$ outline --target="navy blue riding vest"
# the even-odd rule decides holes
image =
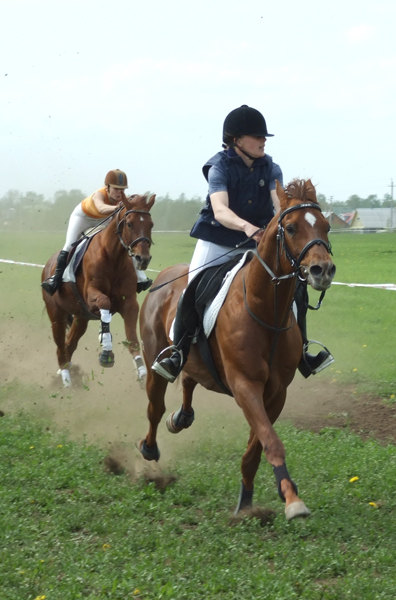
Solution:
[[[209,169],[214,165],[218,166],[221,170],[226,172],[227,182],[227,190],[229,198],[229,208],[240,217],[260,228],[266,226],[274,215],[273,204],[270,194],[270,182],[273,178],[272,173],[275,166],[271,157],[267,155],[254,161],[250,169],[232,148],[219,152],[207,161],[202,170],[207,181]],[[254,240],[248,241],[245,232],[228,229],[215,220],[208,193],[205,206],[201,209],[199,217],[190,232],[190,236],[229,247],[234,247],[240,243],[245,241],[244,248],[255,247]]]

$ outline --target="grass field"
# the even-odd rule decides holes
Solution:
[[[0,419],[0,592],[4,600],[101,600],[108,599],[168,600],[295,600],[392,600],[396,589],[395,448],[372,439],[364,441],[346,429],[324,428],[319,434],[298,430],[287,424],[277,424],[277,430],[286,447],[290,472],[296,476],[301,494],[313,514],[309,519],[286,522],[269,466],[262,464],[257,479],[255,503],[268,509],[267,517],[229,524],[239,485],[239,463],[246,444],[246,428],[233,425],[231,415],[219,424],[209,418],[198,442],[179,444],[161,474],[174,482],[162,490],[127,466],[118,476],[105,470],[106,453],[101,446],[72,441],[67,430],[63,432],[50,423],[51,412],[45,412],[39,422],[27,411],[12,410]],[[309,314],[309,337],[323,341],[336,356],[336,364],[321,375],[329,384],[348,385],[382,396],[386,403],[395,403],[396,375],[393,326],[396,302],[396,292],[334,285],[327,293],[321,310]],[[8,330],[26,332],[24,355],[11,357],[22,362],[41,350],[32,344],[41,337],[45,344],[51,344],[39,288],[40,268],[0,264],[0,329],[3,352],[11,351],[15,340],[7,338]],[[364,283],[395,282],[396,235],[332,235],[337,281]],[[17,235],[3,232],[0,237],[0,258],[41,263],[62,243],[62,235],[37,234]],[[189,261],[194,242],[185,235],[154,234],[152,269],[159,270],[171,263]],[[3,404],[10,396],[15,406],[41,403],[44,389],[28,383],[28,375],[21,370],[20,380],[1,382],[0,400]],[[97,410],[94,390],[107,387],[99,381],[97,387],[78,396],[83,401],[79,412]],[[58,402],[66,411],[71,399],[58,393],[47,399],[44,411],[55,411]]]

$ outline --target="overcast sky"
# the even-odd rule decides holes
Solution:
[[[221,149],[223,120],[229,111],[245,103],[258,109],[265,115],[269,132],[276,136],[267,140],[266,150],[282,168],[285,183],[296,177],[311,178],[318,192],[337,200],[346,200],[351,194],[383,196],[391,192],[391,180],[396,181],[396,0],[246,0],[165,0],[0,0],[1,35],[0,40],[0,111],[1,163],[0,198],[9,190],[32,191],[51,197],[56,190],[79,189],[88,194],[101,186],[107,170],[118,167],[128,173],[130,192],[154,191],[159,195],[206,196],[206,185],[201,169],[206,159]]]

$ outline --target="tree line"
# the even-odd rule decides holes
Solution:
[[[46,199],[43,195],[32,192],[21,193],[16,190],[9,190],[0,200],[0,229],[14,229],[36,231],[65,231],[71,211],[86,195],[80,190],[74,189],[69,191],[61,190],[57,191],[51,199]],[[164,196],[158,196],[152,211],[155,230],[171,231],[176,230],[190,230],[206,200],[197,196],[189,197],[182,193],[178,198],[172,198],[168,195]],[[357,195],[352,195],[345,202],[335,201],[322,194],[318,194],[318,201],[323,211],[331,211],[340,214],[360,208],[390,207],[394,201],[388,193],[381,200],[375,195],[370,195],[366,198],[362,198]]]

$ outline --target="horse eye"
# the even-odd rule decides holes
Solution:
[[[287,234],[291,235],[291,236],[295,234],[296,230],[295,225],[293,224],[289,224],[285,226],[285,231],[286,229]]]

